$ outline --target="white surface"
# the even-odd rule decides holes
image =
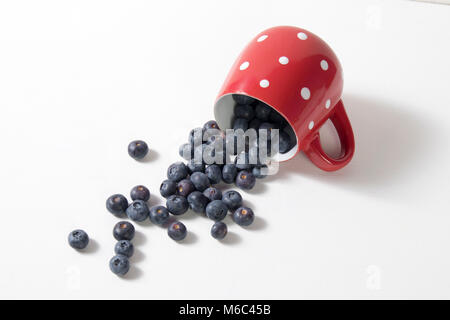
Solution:
[[[4,1],[0,3],[0,139],[1,143],[0,190],[2,209],[2,257],[0,267],[0,298],[450,298],[450,98],[450,7],[409,1],[255,1],[65,1]],[[281,173],[258,184],[258,188],[244,197],[259,217],[251,231],[229,224],[231,236],[226,245],[209,237],[211,222],[190,213],[183,220],[192,234],[186,244],[173,243],[162,229],[148,224],[137,226],[136,253],[128,279],[118,279],[107,268],[113,249],[112,227],[118,220],[105,211],[105,198],[115,192],[127,194],[133,185],[146,184],[156,196],[152,203],[159,203],[158,189],[168,164],[178,159],[177,146],[186,140],[188,130],[212,118],[212,103],[232,63],[248,40],[263,29],[277,25],[294,25],[310,30],[325,39],[338,54],[345,72],[344,100],[356,134],[357,150],[352,164],[336,173],[319,172],[303,155],[281,166]],[[65,243],[68,232],[83,227],[96,242],[89,254],[75,252]],[[149,162],[138,163],[127,156],[127,143],[136,137],[146,140],[152,148]]]

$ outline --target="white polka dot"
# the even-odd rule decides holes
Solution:
[[[323,71],[324,69],[324,71],[328,70],[328,64],[326,60],[321,60],[320,65]]]
[[[307,35],[305,33],[301,32],[300,31],[297,35],[297,37],[301,40],[305,40],[307,39]]]
[[[268,38],[268,35],[264,35],[260,36],[257,40],[257,42],[261,42]]]
[[[289,63],[289,59],[285,56],[283,56],[279,58],[279,63],[283,65],[285,65]]]
[[[265,79],[264,79],[260,81],[260,86],[263,88],[265,88],[269,87],[269,81]]]
[[[310,96],[310,91],[307,87],[303,87],[301,90],[301,95],[304,100],[309,100]]]
[[[312,130],[314,127],[314,121],[310,121],[309,125],[308,126],[309,130]]]
[[[240,70],[244,70],[248,68],[250,63],[247,61],[246,61],[242,63],[239,68]]]
[[[330,99],[327,99],[325,105],[326,109],[329,109],[331,104],[331,103]]]

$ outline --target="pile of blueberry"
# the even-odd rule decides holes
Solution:
[[[232,95],[236,103],[234,109],[233,130],[221,131],[216,121],[211,120],[205,123],[203,127],[191,130],[188,142],[179,147],[179,153],[188,163],[177,162],[170,165],[167,171],[167,179],[160,184],[160,193],[166,200],[166,206],[159,205],[149,208],[148,203],[151,196],[149,189],[142,185],[135,186],[130,192],[131,204],[122,194],[114,194],[106,200],[106,209],[117,217],[127,216],[131,221],[142,222],[148,219],[153,223],[167,228],[168,237],[176,241],[182,241],[187,235],[187,227],[173,217],[183,215],[190,209],[209,218],[214,221],[210,234],[216,239],[224,239],[227,234],[227,225],[222,221],[230,211],[232,220],[240,226],[250,226],[254,220],[254,214],[251,208],[243,206],[243,198],[237,190],[229,190],[222,192],[219,188],[219,183],[234,184],[240,189],[249,190],[255,186],[256,180],[266,177],[271,147],[276,144],[280,153],[287,153],[295,144],[295,137],[290,126],[280,114],[267,105],[250,97],[239,95]],[[113,235],[118,242],[115,246],[115,255],[109,262],[111,271],[118,275],[124,275],[129,271],[130,265],[129,258],[134,254],[133,238],[136,231],[132,223],[125,221],[120,221],[114,226]],[[89,236],[83,230],[74,230],[69,235],[69,245],[76,249],[85,249],[89,242]],[[143,141],[137,140],[129,143],[128,152],[131,157],[137,160],[143,159],[148,154],[148,145]],[[241,142],[239,134],[255,129],[257,139],[253,141],[246,140]],[[275,139],[271,133],[274,128],[279,130],[279,138]],[[267,154],[262,153],[262,140],[265,145]]]

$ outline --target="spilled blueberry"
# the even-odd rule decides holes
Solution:
[[[134,254],[134,245],[128,240],[121,240],[116,243],[114,250],[117,256],[118,255],[123,255],[129,258]]]
[[[82,249],[86,248],[89,242],[89,239],[88,235],[85,231],[81,230],[74,230],[69,234],[68,239],[69,244],[72,248],[81,250]]]
[[[144,158],[147,155],[148,151],[148,147],[147,143],[141,140],[136,140],[131,142],[128,146],[128,154],[133,158],[137,160]]]
[[[126,210],[128,207],[128,200],[123,195],[119,194],[114,194],[107,199],[106,203],[106,207],[108,211],[117,216],[121,216],[125,214]]]
[[[135,233],[135,229],[133,225],[129,222],[125,221],[120,221],[114,226],[113,231],[113,235],[116,240],[132,240],[134,237]]]
[[[174,221],[168,228],[168,233],[169,237],[176,241],[180,241],[184,239],[185,238],[187,234],[187,230],[185,225],[182,223],[178,221]]]
[[[150,198],[150,193],[149,189],[142,185],[138,185],[133,188],[130,193],[131,198],[133,201],[136,200],[148,201]]]

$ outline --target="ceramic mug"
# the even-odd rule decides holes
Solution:
[[[342,102],[343,78],[341,65],[331,48],[320,38],[307,30],[290,26],[281,26],[268,29],[257,35],[247,46],[240,55],[232,67],[216,99],[214,111],[216,120],[222,129],[232,128],[233,111],[235,104],[231,94],[243,94],[264,102],[280,113],[290,125],[295,133],[296,145],[287,153],[278,155],[278,160],[283,161],[293,158],[298,152],[303,151],[316,166],[327,171],[336,171],[349,163],[353,156],[355,147],[353,131]],[[321,145],[319,129],[329,119],[334,124],[341,143],[341,156],[333,158],[326,154]]]

